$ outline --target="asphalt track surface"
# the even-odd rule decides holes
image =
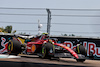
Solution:
[[[48,59],[42,59],[35,55],[21,55],[20,54],[21,58],[13,58],[15,59],[7,58],[0,58],[0,67],[100,67],[100,61],[98,60],[87,60],[83,63],[78,62],[74,59],[70,58],[60,58],[59,62],[58,60],[53,58],[52,60]]]

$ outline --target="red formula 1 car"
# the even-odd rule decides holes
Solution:
[[[35,37],[33,43],[31,40],[29,43],[29,40],[26,40],[26,44],[22,44],[22,46],[18,41],[12,40],[10,40],[8,44],[8,52],[9,54],[13,54],[17,55],[17,54],[22,52],[26,54],[37,54],[39,57],[44,58],[52,58],[50,57],[59,58],[73,58],[80,62],[84,62],[86,59],[86,51],[85,47],[81,45],[77,45],[75,50],[73,50],[65,45],[63,44],[61,44],[57,43],[57,39],[55,38],[49,38],[48,34],[46,33],[44,34],[43,34],[40,36]]]

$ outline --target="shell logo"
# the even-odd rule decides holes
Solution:
[[[36,48],[36,47],[33,43],[32,48],[31,50],[33,51],[31,52],[35,52]]]

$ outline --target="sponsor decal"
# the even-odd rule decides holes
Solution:
[[[65,45],[70,48],[72,49],[73,47],[73,43],[69,41],[65,41],[64,44]]]
[[[5,41],[7,40],[3,37],[1,37],[1,46],[4,48],[0,49],[0,53],[4,53],[7,52],[7,48],[8,42]]]
[[[96,47],[96,44],[93,42],[88,42],[84,41],[82,45],[85,46],[86,50],[87,48],[87,56],[89,56],[90,52],[93,52],[93,55],[99,57],[100,57],[100,47]],[[72,49],[76,48],[76,45],[75,47],[71,41],[65,41],[64,44],[70,48]]]

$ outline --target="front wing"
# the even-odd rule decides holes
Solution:
[[[86,57],[85,56],[81,54],[77,54],[79,58],[76,58],[69,53],[56,53],[55,52],[54,57],[64,58],[68,58],[81,59],[86,59]]]

